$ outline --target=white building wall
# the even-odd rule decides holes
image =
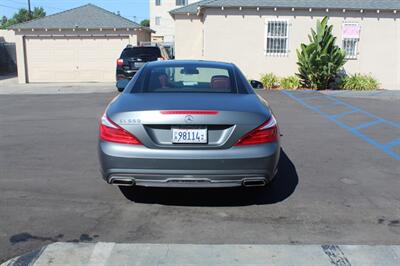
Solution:
[[[15,43],[16,38],[15,37],[14,31],[10,30],[0,30],[0,43],[3,42],[11,43]]]
[[[389,89],[400,89],[400,35],[400,15],[382,11],[378,14],[371,11],[362,13],[358,12],[350,12],[300,11],[247,10],[229,9],[207,9],[202,20],[198,19],[196,24],[193,19],[183,15],[176,16],[176,51],[177,59],[191,58],[187,51],[197,50],[192,54],[204,59],[226,61],[235,63],[244,71],[248,78],[259,79],[262,73],[272,72],[280,76],[292,75],[297,72],[297,58],[296,51],[302,43],[308,43],[308,36],[311,28],[315,28],[316,21],[327,15],[331,17],[329,23],[334,26],[334,33],[337,37],[337,44],[341,46],[342,38],[342,28],[343,22],[358,22],[361,26],[361,31],[357,59],[348,61],[345,66],[347,73],[370,73],[381,82],[382,88]],[[265,55],[265,22],[271,19],[285,19],[289,21],[289,53],[285,56],[273,56]],[[190,36],[190,41],[186,40],[184,36]]]
[[[174,9],[181,7],[176,5],[176,0],[161,0],[161,5],[156,7],[156,0],[149,0],[150,4],[150,28],[157,32],[152,35],[152,41],[175,42],[175,26],[174,21],[169,12]],[[160,25],[156,25],[156,17],[160,17]],[[197,0],[187,0],[188,4],[190,4],[199,1]]]

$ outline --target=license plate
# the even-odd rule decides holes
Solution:
[[[141,68],[139,67],[141,67],[146,63],[142,62],[136,62],[134,63],[135,67]]]
[[[172,128],[172,143],[207,143],[207,128]]]

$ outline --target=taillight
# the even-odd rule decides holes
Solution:
[[[121,80],[126,79],[125,75],[120,74],[118,75],[117,76],[117,80]]]
[[[278,127],[277,122],[273,115],[271,115],[271,118],[266,122],[260,126],[250,132],[243,137],[237,142],[235,146],[252,145],[269,143],[278,141],[279,130]]]
[[[117,59],[117,64],[118,66],[122,66],[124,64],[124,60],[122,59]]]
[[[124,144],[139,145],[141,145],[141,142],[133,135],[116,124],[112,121],[104,114],[101,119],[100,128],[100,139],[104,141]]]
[[[162,56],[160,58],[159,56],[157,60],[160,61],[166,60],[166,58]]]

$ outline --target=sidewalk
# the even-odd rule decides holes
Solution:
[[[22,84],[18,84],[17,77],[10,75],[8,76],[0,76],[0,95],[5,95],[9,94],[13,95],[20,94],[69,94],[92,93],[100,93],[117,92],[114,82],[106,83],[44,83]]]
[[[30,265],[37,266],[60,265],[66,266],[93,265],[99,266],[130,265],[262,265],[287,266],[291,265],[312,266],[389,266],[400,265],[400,246],[334,245],[189,245],[167,244],[127,244],[101,243],[55,243],[43,248],[42,250],[13,259],[0,266]]]

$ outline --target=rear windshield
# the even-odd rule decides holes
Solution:
[[[233,72],[231,68],[188,65],[181,66],[163,66],[151,67],[141,73],[142,77],[138,79],[133,88],[132,92],[159,93],[193,92],[206,93],[237,93],[237,90]]]
[[[147,56],[156,57],[156,58],[161,57],[161,53],[159,48],[157,47],[132,47],[134,48],[130,48],[124,49],[121,55],[121,58],[131,58]]]

